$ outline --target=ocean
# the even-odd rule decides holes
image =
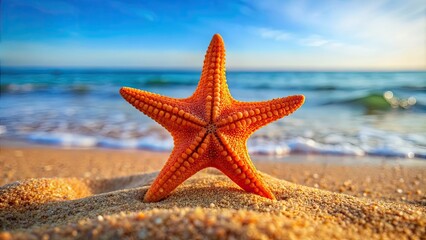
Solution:
[[[277,121],[257,131],[248,141],[249,153],[279,156],[295,153],[300,154],[322,154],[364,156],[368,155],[401,158],[426,158],[426,72],[306,72],[300,71],[272,72],[228,71],[227,76],[229,88],[234,98],[243,101],[259,101],[296,94],[304,94],[306,98],[305,104],[293,114]],[[158,151],[170,151],[174,144],[169,134],[156,123],[129,105],[119,94],[120,87],[125,86],[137,88],[177,98],[184,98],[192,95],[200,76],[200,71],[188,71],[101,69],[35,69],[3,68],[1,74],[0,117],[0,139],[69,147],[89,147],[135,149],[146,149]]]

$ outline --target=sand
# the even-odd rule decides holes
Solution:
[[[2,147],[0,154],[1,181],[0,194],[0,239],[16,239],[39,238],[48,239],[81,238],[180,239],[196,238],[225,239],[394,239],[424,239],[426,235],[426,164],[409,165],[387,160],[377,161],[373,164],[340,164],[349,158],[312,156],[290,156],[282,162],[255,161],[255,164],[271,187],[278,200],[274,201],[244,192],[224,175],[213,169],[207,169],[192,177],[179,187],[166,199],[157,203],[143,203],[141,199],[167,158],[167,154],[141,151],[130,151],[33,148]]]

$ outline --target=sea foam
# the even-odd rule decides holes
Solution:
[[[391,145],[387,145],[369,146],[365,144],[358,146],[345,142],[330,144],[318,142],[309,138],[298,137],[286,140],[272,140],[255,137],[249,140],[248,145],[248,150],[250,154],[259,155],[282,156],[294,153],[301,154],[345,155],[350,156],[362,156],[366,155],[387,157],[410,158],[426,158],[426,152],[422,149],[411,146],[406,143],[401,146],[395,147]],[[69,147],[97,147],[119,149],[140,149],[156,151],[171,151],[173,148],[173,141],[171,137],[164,137],[160,135],[150,135],[138,138],[120,139],[96,137],[67,133],[46,133],[40,132],[27,135],[27,140],[31,141],[35,143]]]
[[[69,147],[93,147],[97,146],[98,142],[95,137],[85,136],[76,134],[66,133],[53,133],[35,132],[37,133],[32,133],[27,136],[27,139],[33,142],[38,143],[45,144],[62,146]]]

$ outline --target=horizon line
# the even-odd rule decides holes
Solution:
[[[108,71],[106,70],[115,71],[178,71],[197,72],[201,72],[202,68],[182,67],[144,67],[140,66],[136,67],[132,66],[24,66],[20,65],[16,66],[10,65],[8,66],[0,65],[0,71],[21,70],[48,70],[52,71],[59,70],[91,70]],[[426,72],[426,67],[422,68],[392,68],[394,69],[386,68],[339,68],[271,68],[257,68],[253,67],[239,68],[234,68],[230,67],[232,68],[227,68],[226,72]]]

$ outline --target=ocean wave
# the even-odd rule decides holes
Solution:
[[[97,86],[93,83],[84,84],[82,83],[63,84],[53,83],[25,83],[21,84],[11,83],[0,84],[0,89],[1,93],[11,94],[22,93],[50,93],[54,94],[59,92],[63,93],[78,94],[86,94],[92,91]],[[270,83],[258,84],[236,84],[232,87],[236,89],[271,90],[308,91],[334,91],[336,90],[349,91],[354,89],[341,88],[334,86],[278,86]],[[152,78],[138,82],[123,82],[122,85],[128,85],[141,86],[141,88],[149,88],[153,87],[160,88],[181,87],[192,86],[196,87],[199,79],[191,79],[185,80],[161,78]],[[117,84],[116,88],[121,87]]]
[[[425,149],[426,145],[424,121],[426,110],[426,73],[304,73],[245,73],[227,72],[228,82],[235,98],[244,101],[261,101],[266,99],[296,94],[304,94],[307,100],[304,106],[292,116],[274,123],[255,133],[249,142],[252,154],[282,155],[294,153],[302,154],[367,155],[399,157],[417,157],[426,158]],[[200,72],[140,71],[61,71],[53,72],[25,72],[2,75],[0,109],[0,138],[24,138],[32,142],[62,146],[145,149],[168,151],[173,147],[172,139],[163,137],[169,134],[164,130],[158,130],[154,122],[126,104],[121,98],[118,91],[121,86],[130,86],[172,97],[188,97],[193,92],[200,76]],[[384,131],[372,134],[362,129],[365,126]],[[392,132],[398,132],[397,136],[393,136]]]
[[[45,85],[35,84],[27,83],[25,84],[0,84],[0,92],[3,93],[20,93],[31,92],[33,91],[46,89],[49,88]]]
[[[35,94],[33,93],[54,94],[62,94],[66,93],[78,95],[82,95],[90,93],[93,87],[91,85],[87,84],[57,85],[59,84],[52,85],[40,83],[39,84],[29,83],[25,83],[23,84],[0,84],[0,92],[3,94],[19,94],[28,93]]]
[[[189,79],[191,78],[183,79],[163,78],[148,78],[150,79],[145,80],[143,84],[146,86],[166,87],[181,86],[196,86],[198,82],[198,79]]]
[[[89,85],[80,84],[78,85],[73,85],[67,89],[74,94],[80,95],[84,95],[90,93],[92,89],[93,88]]]
[[[39,132],[35,132],[28,135],[27,138],[29,141],[42,144],[53,145],[68,147],[96,147],[98,143],[97,137],[93,137],[76,134],[68,133],[51,133]]]
[[[363,144],[358,146],[348,142],[343,142],[336,144],[332,144],[322,143],[310,138],[297,137],[292,139],[279,141],[260,138],[255,138],[249,141],[249,153],[256,155],[282,156],[295,153],[300,154],[340,155],[353,156],[363,156],[368,155],[395,158],[421,158],[426,159],[426,153],[425,149],[420,148],[403,141],[400,137],[395,141],[395,136],[391,137],[389,141],[377,146],[370,146]],[[79,147],[90,148],[97,147],[119,149],[140,149],[156,151],[171,151],[173,148],[173,139],[154,135],[150,135],[138,138],[126,139],[117,139],[87,136],[78,134],[64,133],[48,133],[36,132],[28,135],[27,140],[35,143],[53,145],[67,147]],[[369,131],[362,131],[363,137],[377,137],[377,133]]]
[[[413,97],[403,98],[399,98],[395,96],[393,92],[389,91],[385,91],[384,93],[369,93],[365,95],[360,97],[356,97],[349,99],[330,101],[323,104],[326,105],[347,105],[364,107],[366,110],[373,111],[388,111],[394,109],[398,109],[403,110],[410,109],[414,108],[418,110],[426,110],[426,105],[419,102]]]
[[[399,90],[412,91],[426,92],[426,86],[416,86],[408,85],[405,85],[398,87]]]
[[[48,95],[63,94],[80,95],[89,93],[92,88],[88,85],[80,84],[82,85],[52,85],[41,83],[25,83],[23,84],[0,84],[0,90],[1,94],[7,94],[11,95],[18,94],[16,95],[29,94],[37,94],[45,96],[46,94]]]
[[[170,139],[164,139],[154,136],[147,136],[142,138],[136,139],[127,139],[123,140],[119,139],[103,139],[99,140],[98,145],[100,147],[119,149],[144,149],[154,151],[170,151],[173,147],[173,141]]]
[[[334,86],[330,85],[318,86],[302,86],[282,85],[278,85],[274,82],[265,82],[263,83],[243,83],[238,83],[234,84],[236,88],[245,89],[252,89],[273,90],[281,90],[302,91],[318,91],[322,92],[322,91],[326,92],[331,91],[335,91],[339,90],[342,91],[357,90],[353,88]]]

